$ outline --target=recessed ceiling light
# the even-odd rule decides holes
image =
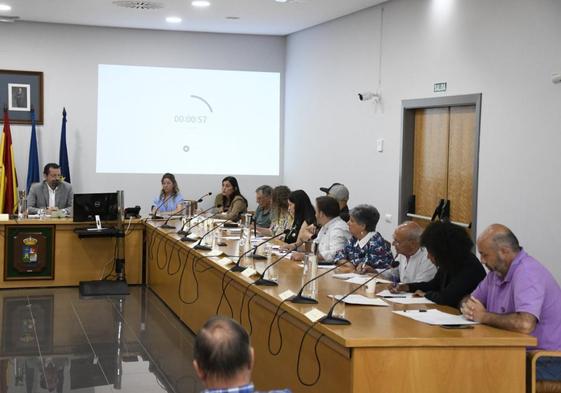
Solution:
[[[286,3],[289,1],[287,0],[275,0],[276,2],[281,3]]]
[[[166,18],[166,22],[171,23],[179,23],[183,20],[181,18],[173,16]]]
[[[192,6],[199,7],[206,7],[210,6],[210,1],[204,0],[195,0],[191,2]]]
[[[12,7],[6,4],[0,4],[0,11],[11,11]]]

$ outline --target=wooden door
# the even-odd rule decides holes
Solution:
[[[414,118],[413,167],[413,193],[415,197],[415,214],[420,216],[431,217],[441,199],[450,200],[450,221],[468,224],[472,224],[473,187],[475,136],[475,106],[456,106],[421,109],[416,109]],[[423,220],[417,220],[425,226],[429,221]]]

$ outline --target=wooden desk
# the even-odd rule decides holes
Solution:
[[[402,309],[406,306],[372,307],[346,306],[346,316],[353,324],[349,326],[314,325],[304,341],[299,362],[298,355],[302,337],[312,324],[303,314],[315,306],[326,313],[332,303],[327,294],[344,294],[354,287],[327,276],[319,279],[318,305],[310,306],[281,303],[278,295],[288,289],[297,292],[301,285],[302,268],[296,263],[287,260],[280,263],[279,287],[264,287],[248,286],[253,280],[228,271],[215,263],[218,258],[206,258],[203,254],[191,249],[192,245],[179,242],[174,232],[161,230],[150,224],[146,224],[148,284],[191,330],[196,332],[208,318],[216,314],[232,316],[248,329],[257,356],[253,378],[259,390],[288,387],[295,392],[432,392],[519,392],[525,392],[525,347],[537,343],[533,337],[483,326],[465,330],[449,330],[424,324],[393,314],[392,309]],[[269,350],[269,328],[278,307],[280,311],[279,327],[282,334],[282,347],[276,321],[273,325],[270,344],[273,355]],[[221,297],[223,281],[226,285],[227,300],[217,309]],[[220,248],[232,255],[235,246]],[[297,377],[297,365],[304,384]],[[445,311],[453,311],[449,308],[438,307]],[[318,363],[314,350],[316,343]],[[249,313],[247,304],[251,298]]]
[[[106,264],[110,263],[114,259],[115,238],[95,238],[81,239],[74,233],[74,229],[91,226],[91,223],[74,223],[70,218],[40,220],[34,219],[0,222],[0,255],[1,271],[0,288],[44,287],[61,286],[77,286],[81,280],[98,280]],[[4,280],[5,256],[5,243],[6,227],[11,225],[24,226],[53,225],[55,229],[55,253],[54,257],[55,271],[54,280],[22,280],[8,281]],[[142,260],[144,224],[139,220],[133,220],[125,239],[125,257],[127,282],[131,284],[142,284]],[[106,271],[110,270],[108,265]]]

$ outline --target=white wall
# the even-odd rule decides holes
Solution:
[[[318,187],[337,181],[345,183],[351,190],[351,206],[365,202],[376,205],[382,214],[393,214],[392,223],[381,222],[379,229],[386,238],[390,239],[398,211],[398,198],[401,132],[401,100],[440,96],[432,92],[434,82],[448,81],[447,95],[482,93],[482,109],[479,172],[478,231],[495,222],[504,223],[515,232],[526,249],[549,267],[561,282],[561,261],[556,244],[561,234],[561,221],[558,207],[561,200],[561,153],[561,84],[553,85],[550,74],[561,71],[561,2],[553,0],[524,1],[494,0],[393,0],[382,5],[289,36],[287,44],[285,131],[285,182],[293,188],[302,187],[310,191],[311,197],[319,194]],[[378,78],[380,7],[384,9],[382,80],[383,110],[376,112],[373,104],[357,101],[356,92],[376,89]],[[376,138],[385,138],[385,152],[375,152]]]
[[[198,33],[86,27],[77,26],[19,22],[12,24],[0,24],[0,35],[3,43],[0,47],[1,69],[43,71],[44,77],[45,125],[38,128],[39,159],[41,168],[45,162],[58,162],[62,106],[68,110],[67,136],[72,183],[75,192],[109,192],[119,189],[125,190],[126,205],[141,205],[145,214],[159,188],[160,175],[137,175],[97,174],[95,169],[97,106],[97,64],[115,64],[281,72],[281,85],[284,85],[284,74],[286,39],[282,37]],[[25,188],[27,173],[30,126],[12,126],[12,133],[20,188]],[[219,192],[221,176],[177,175],[183,196],[196,198],[208,191]],[[239,176],[240,187],[250,202],[254,203],[254,190],[263,183],[279,183],[279,177],[255,176]],[[154,149],[167,149],[169,145],[158,141],[157,130],[154,130]],[[122,160],[135,153],[123,146]],[[215,158],[209,148],[209,160]],[[237,152],[233,152],[231,159],[235,159]],[[148,116],[145,112],[137,116]]]

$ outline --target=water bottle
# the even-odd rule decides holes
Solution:
[[[277,266],[275,265],[267,269],[264,279],[277,282],[278,280],[278,273]],[[270,266],[272,262],[273,252],[272,254],[273,248],[272,244],[267,243],[266,245],[265,243],[264,249],[265,255],[267,259],[266,262],[266,268]]]
[[[306,253],[304,260],[304,273],[302,279],[302,286],[307,282],[311,280],[317,276],[317,258],[315,254],[311,253]],[[305,286],[303,292],[302,290],[302,295],[313,299],[317,299],[318,283],[316,279]]]
[[[391,269],[391,278],[393,288],[398,286],[400,281],[399,274],[399,269],[398,267]]]
[[[243,228],[241,238],[239,242],[239,255],[245,254],[241,261],[240,260],[240,265],[244,267],[249,267],[250,263],[249,251],[251,250],[251,246],[250,229],[248,228]]]
[[[191,217],[191,201],[186,200],[184,201],[183,202],[183,212],[182,216],[184,221],[188,221]]]

